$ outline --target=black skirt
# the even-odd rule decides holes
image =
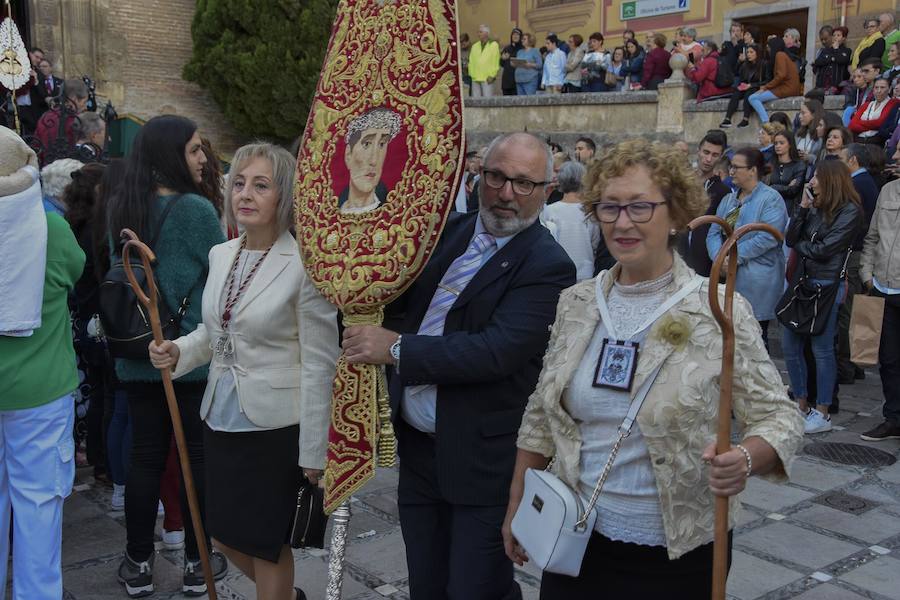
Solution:
[[[204,449],[206,468],[206,522],[208,535],[229,547],[251,556],[277,563],[283,546],[288,543],[302,471],[298,464],[299,425],[267,431],[230,433],[215,431],[204,424]]]
[[[676,560],[669,560],[666,548],[657,546],[647,546],[611,540],[594,531],[589,541],[579,577],[572,577],[546,572],[542,576],[540,595],[541,600],[593,600],[630,598],[636,600],[694,600],[710,598],[712,590],[712,571],[713,543],[703,545],[686,553]],[[728,566],[730,570],[732,551],[732,532],[728,534]]]

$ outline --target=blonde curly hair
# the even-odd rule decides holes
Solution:
[[[585,213],[595,220],[594,204],[600,201],[609,180],[624,175],[626,171],[637,166],[646,166],[652,180],[661,190],[668,203],[669,213],[675,229],[683,232],[691,220],[705,213],[709,203],[707,196],[683,153],[672,146],[640,139],[625,140],[614,146],[589,166],[583,183],[582,206]]]

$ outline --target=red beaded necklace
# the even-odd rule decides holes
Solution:
[[[226,295],[226,300],[222,316],[222,329],[226,331],[229,327],[232,315],[232,310],[238,302],[264,260],[274,245],[270,245],[256,261],[252,267],[246,279],[243,280],[232,296],[232,293],[237,275],[237,267],[240,260],[240,257],[246,246],[246,235],[241,241],[239,250],[232,264],[228,281]]]

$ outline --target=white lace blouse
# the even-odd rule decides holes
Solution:
[[[597,503],[598,518],[594,530],[610,539],[652,546],[666,546],[666,540],[656,482],[648,450],[636,423],[631,434],[623,443]],[[617,431],[628,411],[631,399],[628,393],[605,388],[596,388],[592,385],[603,340],[607,335],[606,327],[600,322],[562,399],[563,406],[578,424],[583,442],[581,451],[579,491],[586,503],[591,495],[617,436]],[[614,284],[606,301],[618,335],[630,337],[666,299],[666,288],[674,279],[671,271],[657,279],[633,285]],[[645,331],[633,339],[641,344],[646,335]]]

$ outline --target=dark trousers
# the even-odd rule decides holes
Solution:
[[[879,352],[879,368],[885,401],[883,408],[884,419],[895,426],[900,426],[900,295],[893,295],[887,296],[873,289],[873,295],[885,298],[885,304]]]
[[[759,90],[759,87],[751,87],[744,91],[736,90],[731,95],[726,112],[726,118],[730,119],[737,112],[739,103],[743,100],[744,101],[743,110],[743,117],[748,120],[754,109],[746,99],[752,94]]]
[[[861,251],[853,251],[847,263],[847,271],[848,293],[845,302],[840,306],[838,314],[837,359],[838,379],[853,380],[856,372],[856,366],[851,362],[850,357],[849,329],[854,295],[862,292],[863,286],[860,276],[860,267]]]
[[[107,453],[110,476],[114,484],[123,485],[127,484],[127,476],[130,458],[132,440],[131,425],[129,418],[127,394],[117,380],[113,391],[112,412],[107,428]]]
[[[430,435],[419,432],[398,418],[397,426],[400,456],[398,503],[400,522],[406,550],[411,600],[521,600],[521,590],[513,578],[513,565],[504,552],[501,529],[507,506],[471,506],[452,504],[443,499],[435,475],[435,443]]]
[[[710,598],[712,594],[712,565],[713,543],[701,546],[674,560],[669,560],[666,548],[642,545],[611,540],[595,532],[590,538],[579,577],[543,572],[540,594],[541,600],[603,600],[636,599],[694,600]],[[728,565],[730,570],[732,555],[732,532],[728,534]]]
[[[127,394],[132,431],[132,446],[126,488],[126,501],[127,552],[132,559],[138,562],[147,560],[154,550],[154,536],[161,481],[169,454],[172,432],[172,427],[162,383],[129,383],[121,385]],[[174,383],[189,454],[190,462],[202,515],[205,507],[205,471],[203,447],[202,424],[199,411],[206,383]],[[185,520],[185,553],[189,560],[196,561],[199,557],[196,539],[190,518]],[[180,494],[183,515],[190,515],[183,485]]]

